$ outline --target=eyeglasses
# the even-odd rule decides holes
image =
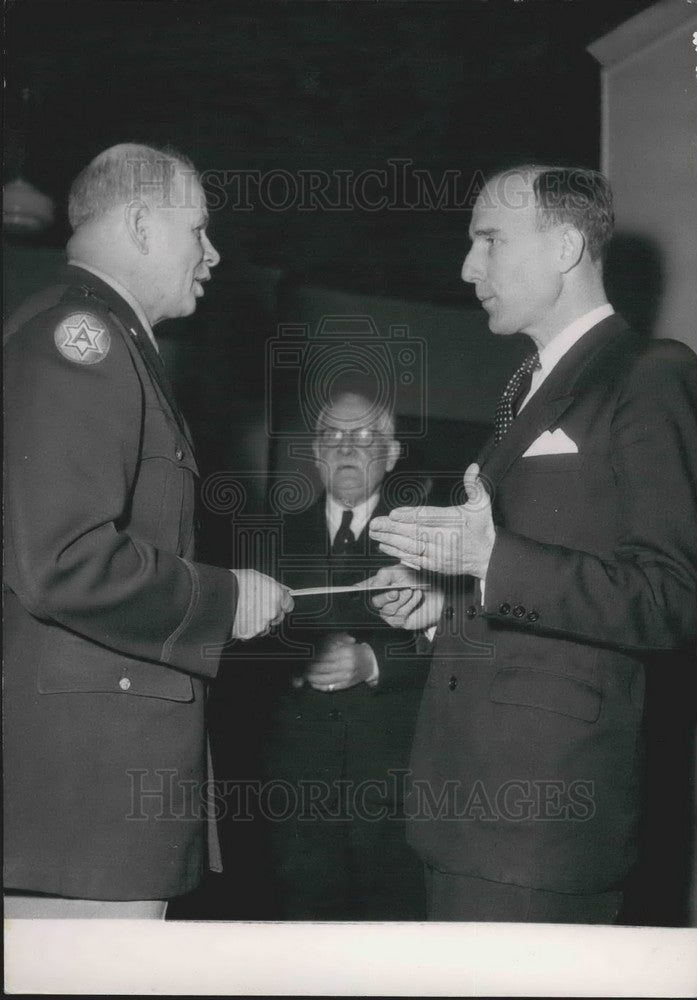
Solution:
[[[358,448],[368,448],[385,435],[376,429],[365,427],[348,430],[331,427],[326,427],[319,431],[318,438],[322,446],[331,448],[349,445]]]

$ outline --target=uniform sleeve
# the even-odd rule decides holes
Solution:
[[[697,359],[686,347],[673,343],[658,345],[634,365],[615,408],[612,430],[612,469],[618,493],[618,533],[613,559],[601,559],[589,553],[545,544],[498,527],[486,581],[485,614],[528,629],[558,632],[573,638],[629,649],[665,649],[677,647],[697,634]],[[523,593],[527,607],[536,609],[537,620],[516,622],[511,616],[511,607]]]
[[[89,362],[72,359],[60,350],[53,334],[65,316],[65,307],[42,314],[10,338],[6,353],[6,536],[8,543],[6,582],[33,616],[59,624],[115,650],[207,676],[216,674],[219,657],[211,650],[230,638],[237,596],[235,577],[229,572],[185,560],[129,532],[131,505],[138,473],[144,417],[143,389],[127,346],[105,316],[97,315],[95,325],[107,329],[95,352],[84,351]]]

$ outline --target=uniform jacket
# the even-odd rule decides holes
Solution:
[[[413,639],[385,625],[370,606],[370,593],[357,594],[297,598],[295,610],[285,621],[282,637],[285,649],[278,653],[274,666],[278,684],[277,710],[269,740],[269,776],[290,780],[314,775],[330,782],[338,778],[384,780],[388,768],[405,769],[429,657],[416,654]],[[284,583],[295,587],[352,584],[368,577],[392,560],[381,554],[365,528],[357,540],[357,554],[333,556],[325,516],[325,496],[301,513],[284,518],[281,572]],[[314,690],[309,684],[293,688],[292,678],[301,674],[328,636],[344,631],[373,648],[380,672],[377,686],[360,683],[348,689],[329,693]],[[400,800],[401,778],[387,789],[388,798],[394,791]],[[388,512],[381,500],[373,516]]]
[[[500,445],[487,445],[479,460],[493,497],[496,538],[486,580],[483,607],[470,577],[449,582],[413,751],[414,784],[409,800],[411,842],[428,863],[441,870],[554,891],[598,893],[620,883],[635,859],[642,751],[641,740],[645,667],[650,656],[663,669],[669,669],[668,652],[697,634],[697,358],[677,341],[641,341],[617,315],[591,329],[564,357],[520,413]],[[579,450],[523,455],[542,434],[560,428]]]
[[[230,638],[237,598],[234,575],[193,561],[195,459],[187,428],[174,402],[158,357],[133,310],[112,288],[81,268],[68,266],[59,283],[22,307],[6,346],[6,385],[5,814],[5,882],[8,887],[83,898],[122,899],[167,898],[195,887],[206,864],[206,821],[199,797],[207,765],[203,715],[205,682],[218,671],[217,647]],[[191,782],[188,807],[183,782]]]

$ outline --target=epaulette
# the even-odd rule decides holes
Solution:
[[[83,307],[87,307],[85,303],[92,303],[94,308],[98,308],[110,312],[109,307],[105,299],[100,296],[92,287],[85,283],[74,283],[65,286],[65,290],[60,302],[74,302],[83,304]]]

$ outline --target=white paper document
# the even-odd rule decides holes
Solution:
[[[390,585],[380,584],[376,584],[369,581],[362,581],[355,585],[333,586],[323,586],[295,589],[291,589],[289,593],[291,597],[360,592],[379,591],[408,589],[412,589],[411,585],[403,584],[396,584]],[[417,588],[421,590],[427,590],[431,588],[427,585],[422,585]]]

